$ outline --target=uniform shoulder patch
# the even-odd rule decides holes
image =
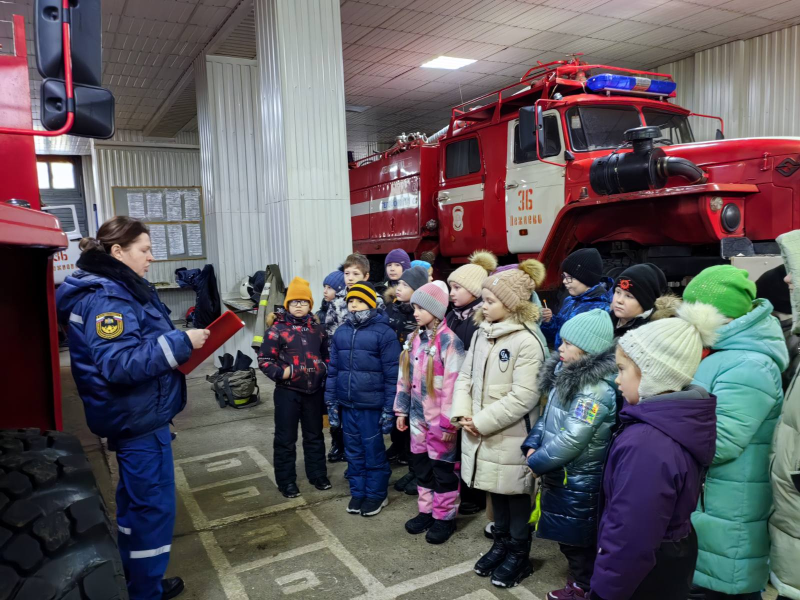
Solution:
[[[590,400],[585,399],[579,401],[575,409],[573,416],[579,420],[588,424],[593,424],[599,410],[599,404]]]
[[[98,336],[104,339],[114,339],[118,337],[123,333],[124,327],[122,313],[107,312],[96,315],[96,329]]]

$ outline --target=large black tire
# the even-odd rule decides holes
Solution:
[[[59,432],[25,429],[21,430],[0,430],[0,600],[128,600],[122,565],[110,522],[87,458],[76,437]]]

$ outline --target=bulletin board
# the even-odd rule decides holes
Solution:
[[[140,220],[149,226],[153,257],[158,261],[189,259],[206,259],[206,241],[203,216],[203,199],[202,188],[198,186],[174,187],[165,186],[151,187],[137,187],[113,186],[111,190],[116,216],[126,215]]]

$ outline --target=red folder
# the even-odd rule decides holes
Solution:
[[[187,375],[217,350],[238,331],[244,327],[244,322],[233,312],[229,310],[224,313],[207,327],[210,332],[209,336],[202,348],[193,350],[191,355],[188,361],[178,367],[178,370]]]

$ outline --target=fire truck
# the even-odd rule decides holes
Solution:
[[[0,261],[3,281],[0,296],[3,342],[0,352],[0,376],[3,386],[0,417],[0,598],[4,600],[123,600],[128,598],[122,564],[105,506],[81,443],[75,436],[62,432],[61,386],[54,288],[54,279],[64,274],[58,265],[70,259],[70,239],[54,216],[41,208],[33,136],[70,134],[91,137],[111,137],[114,129],[113,96],[101,86],[100,0],[36,0],[34,10],[37,67],[44,78],[41,89],[41,121],[46,131],[32,130],[28,53],[24,17],[15,14],[12,21],[13,45],[0,51],[0,88],[4,97],[0,109]]]
[[[724,122],[717,117],[696,114],[675,104],[676,84],[671,75],[585,63],[578,57],[534,66],[515,84],[453,108],[449,124],[430,138],[420,134],[402,135],[391,149],[350,164],[351,212],[354,248],[378,262],[390,249],[400,247],[416,257],[427,251],[434,255],[440,271],[447,272],[477,249],[490,249],[506,264],[535,257],[549,267],[544,290],[553,290],[560,284],[560,263],[575,248],[598,247],[608,269],[640,262],[653,262],[664,270],[673,287],[704,268],[737,257],[776,253],[775,236],[800,226],[800,137],[724,139]],[[690,125],[692,116],[719,120],[715,141],[696,142]]]

